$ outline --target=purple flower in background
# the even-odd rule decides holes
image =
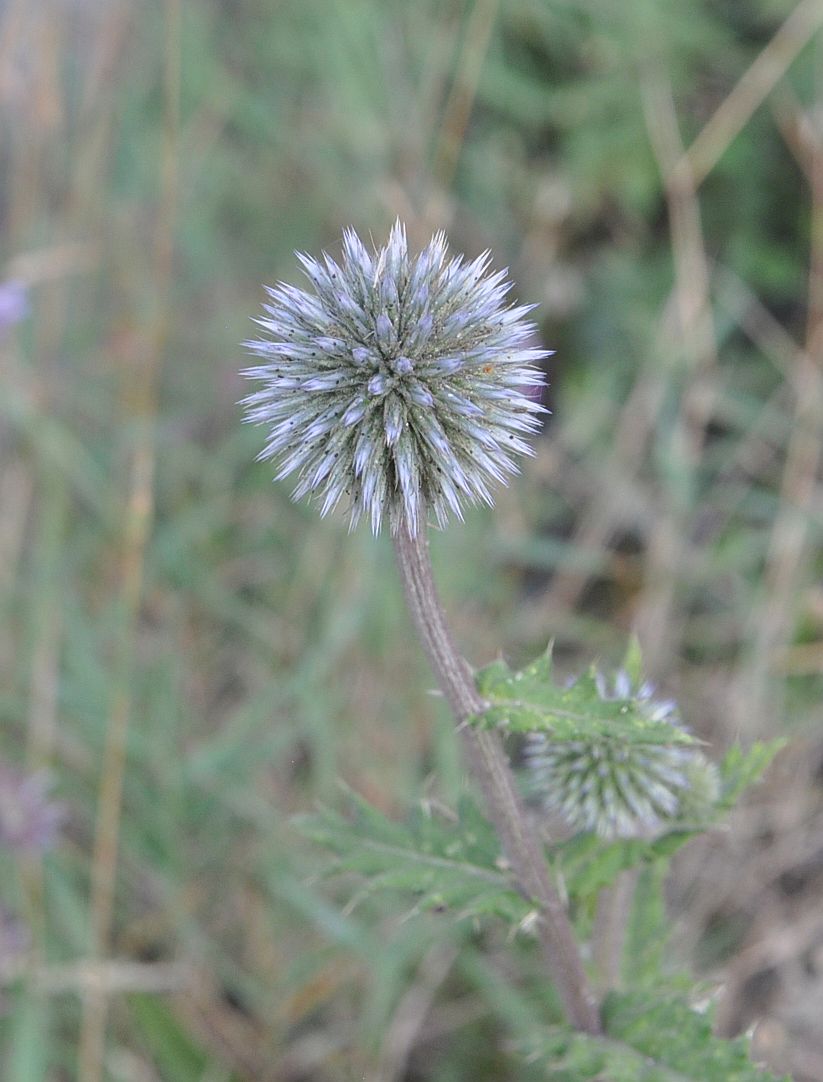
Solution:
[[[543,408],[528,392],[543,383],[543,373],[532,365],[549,354],[527,344],[535,328],[524,318],[531,308],[506,305],[505,271],[490,273],[488,252],[471,262],[449,256],[444,233],[438,233],[418,256],[409,254],[404,226],[397,222],[385,247],[370,253],[352,230],[345,231],[341,264],[324,255],[322,263],[297,253],[313,292],[282,284],[268,291],[273,303],[264,305],[267,317],[256,320],[268,337],[243,343],[265,362],[244,373],[264,386],[244,400],[249,421],[268,426],[268,440],[260,457],[278,460],[277,480],[296,473],[295,499],[312,495],[325,515],[343,499],[348,503],[352,526],[365,515],[376,534],[387,517],[392,533],[404,528],[415,535],[430,511],[440,527],[467,503],[492,502],[490,485],[517,471],[515,456],[534,453],[524,438],[538,429]]]
[[[15,280],[8,280],[0,284],[0,338],[4,335],[6,330],[26,317],[30,308],[27,288],[22,282]]]
[[[54,845],[65,816],[63,807],[49,798],[48,792],[50,785],[47,775],[43,772],[26,774],[4,763],[0,763],[0,847],[6,848],[19,855],[46,851]]]

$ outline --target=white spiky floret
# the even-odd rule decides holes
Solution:
[[[418,255],[410,255],[404,226],[396,221],[385,246],[370,253],[353,230],[344,231],[342,261],[297,253],[313,292],[282,283],[267,291],[271,299],[258,323],[265,336],[243,344],[264,362],[243,373],[263,386],[244,400],[248,421],[268,427],[268,439],[259,457],[277,461],[277,480],[296,474],[294,497],[313,496],[324,516],[342,501],[347,502],[352,526],[366,516],[376,534],[386,519],[393,533],[402,527],[415,535],[430,515],[443,527],[451,512],[461,519],[464,504],[492,503],[491,486],[517,471],[516,456],[534,453],[524,438],[538,430],[543,407],[527,392],[545,381],[536,363],[551,354],[528,345],[535,328],[525,319],[532,306],[507,305],[506,270],[491,272],[488,251],[473,261],[449,256],[445,235],[440,231]]]

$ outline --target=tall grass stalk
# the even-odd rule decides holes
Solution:
[[[95,838],[91,870],[90,925],[90,959],[102,962],[110,950],[114,914],[123,791],[127,758],[137,627],[142,596],[145,562],[153,515],[156,456],[156,434],[157,390],[171,314],[169,295],[171,282],[177,196],[182,0],[166,0],[166,39],[164,94],[164,137],[161,164],[160,207],[153,237],[155,289],[153,320],[148,327],[140,363],[125,374],[124,404],[128,419],[137,418],[136,440],[129,471],[119,554],[120,594],[118,604],[117,640],[114,646],[112,695],[99,782]],[[78,1075],[80,1082],[98,1082],[103,1078],[108,999],[106,988],[100,982],[85,995],[78,1053]]]

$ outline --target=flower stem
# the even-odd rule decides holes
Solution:
[[[426,537],[420,532],[414,536],[402,528],[394,537],[396,556],[410,613],[436,677],[457,722],[469,766],[482,791],[488,816],[495,828],[521,893],[533,901],[540,913],[539,934],[553,982],[557,988],[570,1023],[579,1030],[595,1034],[601,1031],[598,1006],[585,972],[574,931],[562,901],[550,879],[542,848],[530,825],[498,735],[465,724],[470,717],[483,712],[486,706],[475,686],[470,667],[455,647],[435,588]]]

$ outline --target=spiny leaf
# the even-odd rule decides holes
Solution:
[[[747,1039],[726,1040],[713,1036],[711,1012],[698,1012],[680,997],[662,996],[656,991],[613,993],[608,996],[603,1006],[603,1018],[607,1035],[626,1044],[664,1066],[678,1072],[685,1078],[709,1082],[768,1082],[775,1079],[774,1075],[757,1067],[751,1062],[749,1044]]]
[[[712,1035],[710,1015],[693,1010],[683,998],[651,992],[609,993],[603,1008],[604,1036],[589,1036],[561,1027],[552,1027],[535,1037],[525,1052],[531,1063],[545,1062],[546,1077],[554,1082],[717,1082],[779,1082],[776,1076],[752,1063],[747,1039],[728,1041]]]
[[[565,741],[596,737],[623,744],[693,745],[698,742],[687,731],[676,727],[666,720],[655,720],[637,698],[603,698],[594,667],[568,687],[554,683],[551,655],[546,653],[521,671],[512,671],[502,658],[476,673],[478,691],[489,703],[489,708],[473,720],[481,727],[501,727],[513,732],[545,732],[555,739]]]
[[[637,643],[631,642],[623,666],[610,681],[594,668],[577,680],[561,686],[554,678],[550,651],[518,673],[499,660],[476,674],[477,686],[489,706],[473,723],[527,734],[525,749],[533,791],[550,811],[559,814],[572,828],[600,834],[604,839],[656,837],[674,825],[681,834],[707,827],[720,811],[728,809],[741,791],[765,766],[775,749],[765,745],[727,757],[722,788],[719,769],[704,756],[699,742],[683,727],[675,701],[656,698],[653,686],[642,679],[642,661]]]
[[[635,634],[630,636],[629,642],[622,666],[623,671],[625,671],[630,679],[633,686],[640,686],[644,677],[642,652],[639,640]]]
[[[594,668],[573,683],[560,686],[554,681],[549,653],[520,672],[513,672],[500,660],[478,676],[478,687],[490,705],[478,722],[529,733],[525,750],[534,787],[548,810],[559,813],[572,828],[596,832],[605,838],[649,836],[674,820],[701,815],[701,803],[711,808],[717,795],[717,769],[707,761],[694,737],[682,725],[674,701],[654,698],[654,688],[639,676],[641,661],[632,648],[627,659],[633,670],[620,669],[610,681]]]
[[[552,867],[563,880],[566,892],[575,903],[585,902],[593,897],[602,889],[611,885],[622,872],[661,861],[665,862],[684,845],[705,828],[705,823],[699,826],[692,824],[678,824],[655,838],[645,839],[619,839],[608,841],[590,832],[580,832],[567,840],[551,846],[548,855]]]
[[[666,965],[672,925],[667,913],[664,892],[664,882],[667,870],[667,862],[659,861],[654,864],[644,867],[636,877],[632,893],[632,901],[628,916],[621,960],[621,974],[625,986],[633,988],[658,984],[671,975],[671,964]]]
[[[745,790],[759,779],[776,755],[786,744],[786,739],[776,739],[766,742],[756,742],[747,752],[738,746],[732,747],[725,756],[720,766],[721,780],[721,789],[719,807],[725,810],[730,810]]]
[[[450,908],[457,910],[459,917],[501,916],[516,925],[527,919],[533,907],[515,890],[508,875],[499,867],[499,844],[491,828],[468,799],[461,800],[457,815],[424,807],[416,809],[404,823],[390,819],[359,796],[348,791],[348,816],[326,809],[295,819],[298,829],[336,854],[338,858],[326,868],[326,874],[355,873],[364,879],[360,898],[379,892],[408,893],[415,897],[417,910]]]

